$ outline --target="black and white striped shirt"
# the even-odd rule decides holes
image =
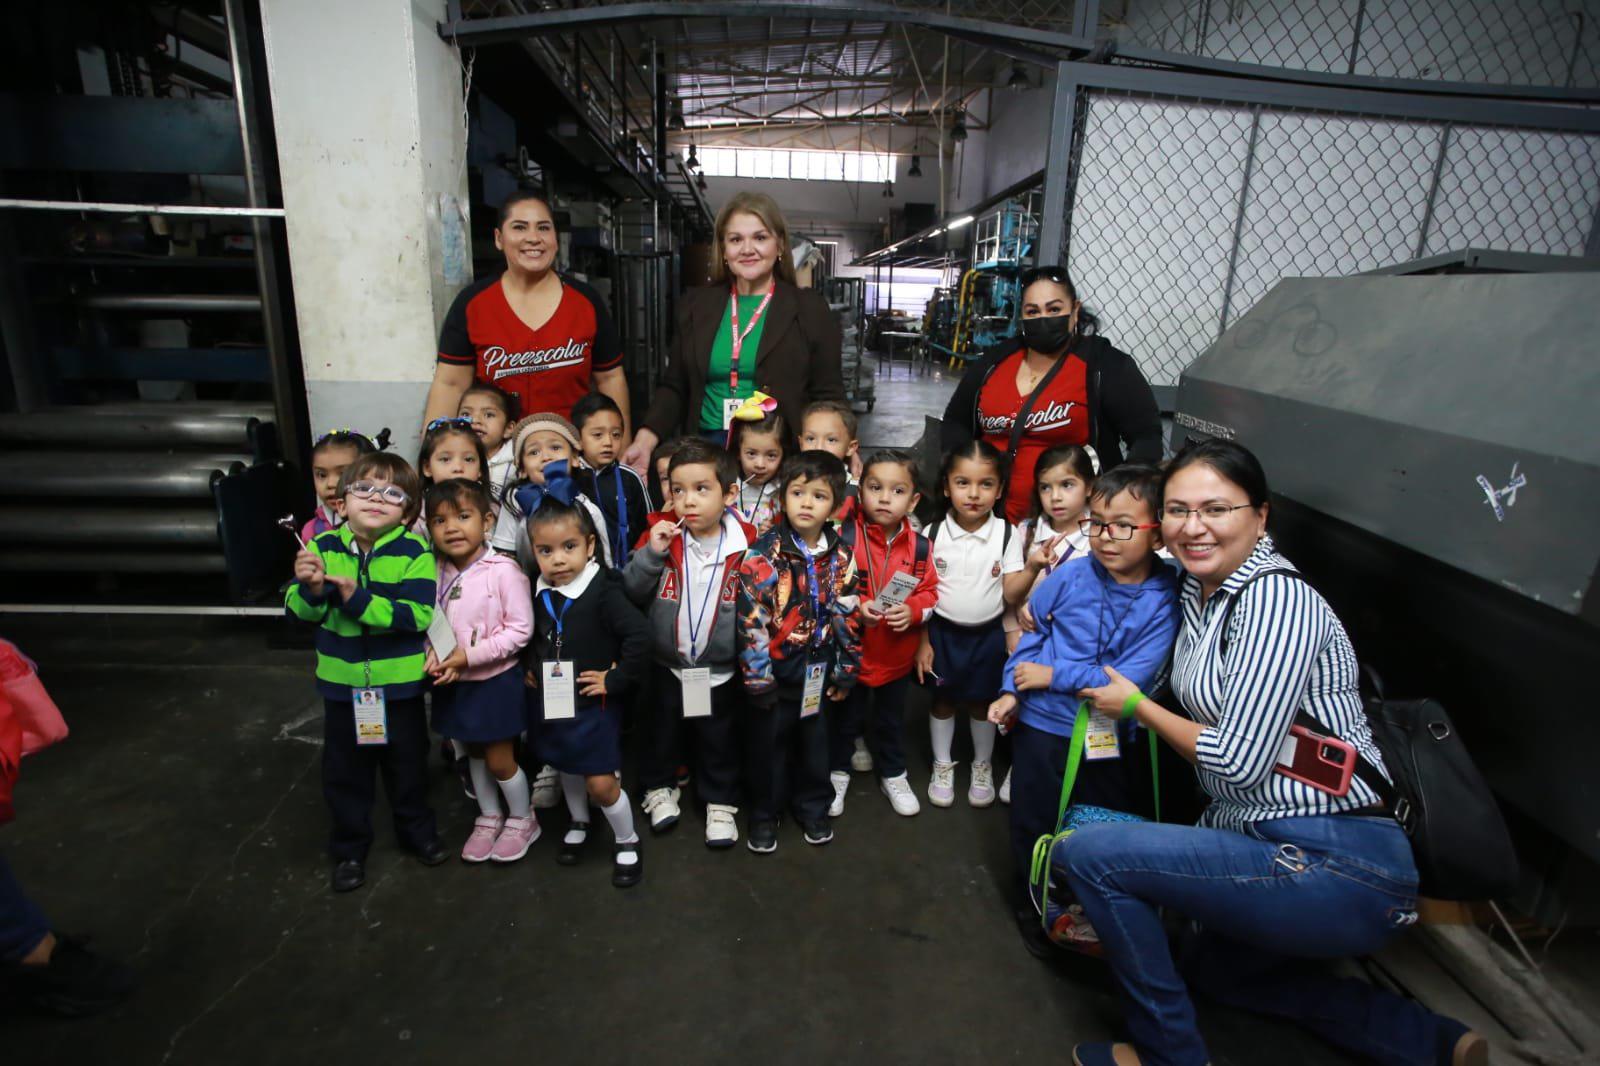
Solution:
[[[1202,825],[1243,832],[1249,822],[1362,809],[1379,804],[1379,797],[1357,777],[1344,797],[1336,797],[1273,771],[1297,708],[1302,708],[1388,775],[1368,727],[1359,692],[1359,671],[1356,656],[1343,626],[1321,596],[1308,583],[1286,575],[1268,575],[1253,583],[1230,613],[1228,605],[1258,569],[1294,569],[1264,536],[1250,556],[1202,606],[1199,579],[1186,576],[1181,593],[1182,621],[1174,652],[1172,686],[1187,715],[1204,726],[1196,745],[1198,780],[1213,800],[1200,820]],[[1228,634],[1223,654],[1222,623],[1225,614]]]

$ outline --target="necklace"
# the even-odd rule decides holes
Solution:
[[[1046,371],[1035,371],[1030,365],[1025,354],[1019,366],[1017,377],[1018,393],[1024,396],[1029,395]]]

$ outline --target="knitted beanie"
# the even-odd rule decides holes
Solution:
[[[532,414],[518,421],[512,428],[512,435],[514,442],[513,455],[519,468],[527,439],[532,433],[543,431],[556,433],[564,437],[571,445],[576,455],[580,446],[577,431],[570,421],[553,412],[542,412]]]

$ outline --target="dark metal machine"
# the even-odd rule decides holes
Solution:
[[[1528,833],[1518,836],[1525,863],[1553,878],[1565,845],[1600,860],[1600,728],[1594,671],[1600,663],[1600,403],[1600,278],[1589,261],[1519,256],[1502,264],[1466,253],[1416,265],[1429,273],[1283,280],[1182,374],[1173,445],[1195,435],[1236,439],[1260,455],[1275,493],[1271,525],[1280,544],[1338,611],[1363,659],[1376,665],[1400,694],[1435,694],[1449,706],[1480,765]]]

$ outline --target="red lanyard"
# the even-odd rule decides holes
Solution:
[[[755,311],[749,324],[741,334],[739,326],[737,289],[730,292],[731,354],[729,382],[730,394],[736,394],[739,386],[739,366],[743,342],[760,321],[773,296],[775,285],[775,280]]]

